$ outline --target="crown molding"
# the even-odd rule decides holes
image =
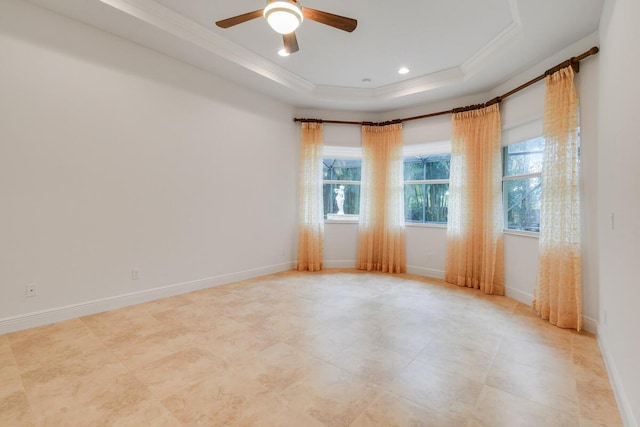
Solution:
[[[463,81],[465,77],[461,67],[454,67],[449,69],[436,72],[421,76],[376,89],[375,94],[377,99],[389,99],[402,97],[419,93],[426,92],[439,88],[455,84]]]
[[[315,85],[308,81],[267,60],[245,48],[224,38],[162,5],[152,0],[98,0],[103,3],[152,26],[256,73],[288,88],[311,92],[315,89]]]
[[[516,40],[523,34],[523,30],[517,0],[509,0],[509,5],[511,14],[512,22],[503,30],[476,53],[459,66],[466,81],[468,79],[483,68],[490,60],[493,55],[506,47],[511,43]]]
[[[360,101],[372,101],[396,99],[411,95],[429,92],[435,89],[457,84],[467,80],[488,64],[493,55],[518,38],[522,33],[522,25],[516,0],[509,0],[512,22],[465,62],[456,67],[439,71],[378,88],[354,88],[317,85],[291,72],[239,45],[221,36],[162,5],[152,0],[98,0],[102,3],[195,46],[253,72],[274,83],[319,100]]]

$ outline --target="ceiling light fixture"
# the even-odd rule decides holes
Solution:
[[[399,74],[403,75],[409,73],[410,70],[409,69],[405,67],[401,67],[398,71]]]
[[[286,51],[287,50],[283,48],[278,51],[278,54],[283,57],[286,57],[290,55],[290,53]]]
[[[273,30],[281,34],[289,34],[296,30],[303,21],[303,15],[301,10],[297,5],[297,0],[291,0],[287,1],[271,1],[264,9],[263,15]]]

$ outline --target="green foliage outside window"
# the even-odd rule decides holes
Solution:
[[[436,156],[415,157],[404,159],[404,175],[405,183],[404,187],[405,199],[405,221],[416,223],[435,223],[446,224],[448,212],[450,155],[438,155]]]
[[[404,183],[405,221],[413,223],[431,223],[446,224],[448,211],[450,155],[431,155],[433,156],[413,157],[404,159]],[[344,215],[358,215],[360,199],[361,159],[347,159],[325,158],[323,162],[323,194],[324,214],[326,219],[328,214],[338,214],[336,196],[340,190],[344,191]]]
[[[505,212],[506,229],[539,232],[540,228],[540,209],[541,179],[544,145],[544,138],[536,138],[504,147],[503,151],[504,165],[503,193]]]

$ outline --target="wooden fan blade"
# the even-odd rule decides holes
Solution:
[[[303,7],[302,11],[304,18],[318,22],[344,31],[351,32],[355,30],[357,26],[357,20],[350,18],[321,11],[305,7]]]
[[[263,16],[263,9],[258,10],[239,15],[229,18],[222,20],[216,22],[216,25],[222,28],[228,28]]]
[[[299,51],[299,48],[296,35],[295,32],[291,32],[293,33],[283,35],[284,47],[285,51],[291,54],[296,52]]]

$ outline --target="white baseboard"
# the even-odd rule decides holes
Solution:
[[[324,261],[323,264],[323,268],[355,268],[356,266],[356,260],[348,260],[344,261],[334,260],[330,260],[328,261]]]
[[[598,326],[598,321],[595,319],[585,316],[583,316],[583,326],[582,324],[583,329],[594,334],[597,334]]]
[[[623,388],[619,373],[609,351],[605,336],[604,336],[599,327],[596,336],[605,364],[606,368],[620,413],[624,427],[638,427],[639,425],[633,413],[631,405]]]
[[[505,286],[505,296],[509,297],[526,305],[531,306],[533,299],[533,295],[527,293],[521,290],[511,287]]]
[[[414,274],[422,276],[431,278],[444,279],[444,271],[413,266],[407,266],[407,273]],[[326,261],[326,259],[323,263],[323,268],[356,268],[356,260],[332,260]]]
[[[444,271],[415,266],[411,266],[407,265],[407,273],[413,274],[425,277],[439,279],[444,280]]]
[[[522,303],[528,306],[531,306],[533,301],[533,295],[518,289],[511,287],[505,286],[505,296],[506,296]],[[587,331],[595,334],[597,331],[597,327],[598,323],[597,320],[583,315],[583,329]]]
[[[407,265],[407,271],[408,273],[430,278],[434,278],[444,280],[445,271]],[[533,299],[533,295],[518,289],[511,287],[505,287],[505,295],[531,307]],[[355,261],[329,261],[324,264],[326,268],[355,268]],[[587,331],[596,334],[598,322],[594,319],[583,315],[583,329]]]
[[[0,335],[26,329],[111,310],[159,299],[226,284],[293,269],[295,265],[294,261],[280,264],[231,273],[145,290],[62,307],[58,307],[8,318],[0,319]]]

